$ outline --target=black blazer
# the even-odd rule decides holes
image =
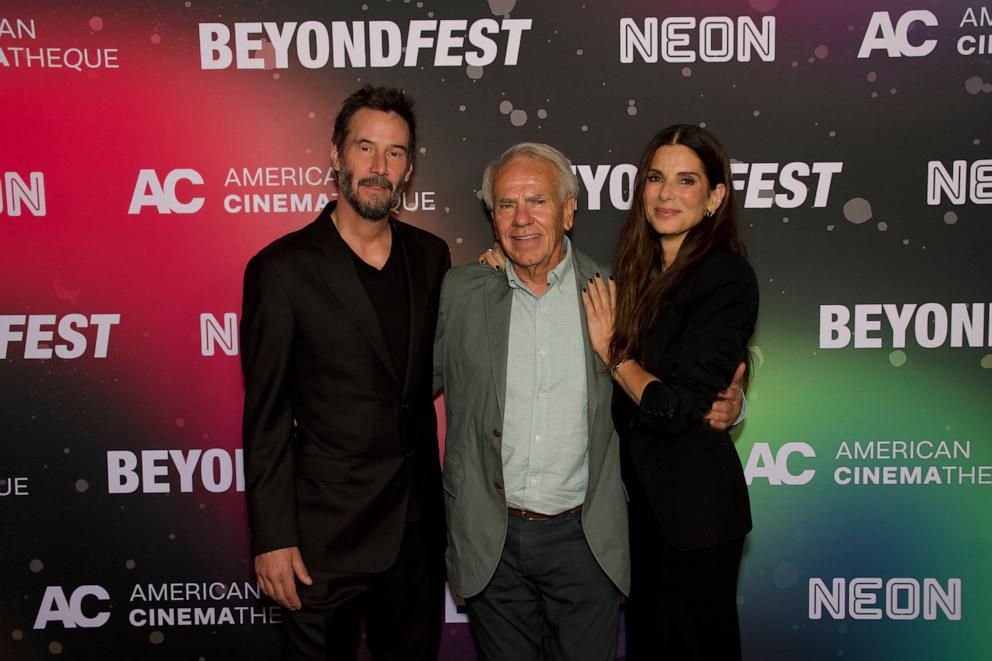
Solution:
[[[441,280],[450,265],[450,254],[443,239],[391,218],[405,256],[409,289],[410,336],[407,374],[397,374],[379,320],[356,272],[352,254],[331,220],[332,202],[314,222],[273,242],[249,261],[245,274],[240,337],[245,388],[243,431],[247,499],[254,554],[297,545],[309,570],[371,573],[387,568],[397,556],[407,517],[409,495],[416,494],[423,523],[433,528],[440,550],[444,543],[443,505],[432,384],[432,353]]]
[[[741,255],[721,249],[710,254],[685,277],[650,329],[638,360],[645,369],[662,380],[646,387],[639,407],[618,387],[614,393],[613,414],[620,438],[623,475],[634,497],[645,494],[669,543],[682,550],[702,549],[744,536],[751,528],[750,508],[742,467],[729,433],[714,430],[702,420],[718,392],[728,386],[737,365],[744,359],[747,343],[755,328],[758,306],[758,285],[752,268]]]

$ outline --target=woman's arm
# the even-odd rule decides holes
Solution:
[[[651,427],[653,422],[661,423],[669,431],[675,431],[703,418],[718,429],[727,429],[740,410],[741,393],[738,385],[727,388],[727,380],[739,365],[755,323],[757,308],[757,285],[753,272],[744,259],[734,253],[720,253],[707,258],[693,282],[686,285],[692,287],[683,318],[684,328],[680,331],[679,352],[668,374],[652,374],[635,359],[628,357],[609,364],[608,347],[612,329],[615,294],[597,280],[592,282],[583,296],[594,350],[610,368],[613,378],[640,410],[640,418]],[[711,407],[717,393],[731,397],[733,404],[717,416]]]

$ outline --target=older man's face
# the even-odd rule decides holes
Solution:
[[[508,161],[497,171],[493,184],[493,216],[496,238],[505,253],[515,266],[539,275],[551,271],[564,257],[563,238],[566,231],[572,228],[574,213],[574,197],[570,196],[562,202],[557,169],[553,164],[542,159],[525,156],[519,156]]]

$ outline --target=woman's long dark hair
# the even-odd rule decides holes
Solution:
[[[689,270],[714,249],[725,248],[743,255],[745,251],[739,233],[729,161],[725,150],[716,137],[704,127],[683,124],[668,127],[653,137],[645,147],[639,163],[632,199],[632,205],[623,225],[617,257],[618,294],[614,328],[610,346],[611,363],[627,357],[637,357],[645,335],[668,298]],[[704,216],[701,222],[688,231],[673,264],[664,264],[660,236],[648,222],[643,197],[647,175],[656,151],[665,145],[682,145],[692,150],[702,162],[710,191],[721,183],[727,188],[722,201],[712,216]]]

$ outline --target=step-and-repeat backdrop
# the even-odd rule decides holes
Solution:
[[[594,257],[611,261],[641,147],[654,132],[675,122],[699,123],[719,134],[731,153],[749,254],[760,279],[762,302],[749,416],[736,442],[750,485],[755,522],[744,557],[738,597],[746,659],[974,659],[992,656],[992,314],[989,249],[992,238],[992,5],[982,1],[715,0],[711,1],[364,0],[295,2],[206,0],[48,2],[10,0],[0,15],[0,659],[276,659],[281,611],[258,597],[248,551],[240,438],[241,395],[238,326],[243,265],[265,243],[308,222],[336,191],[328,165],[331,123],[343,98],[363,82],[402,86],[417,99],[421,128],[414,181],[403,202],[402,217],[447,239],[455,264],[472,261],[492,238],[478,192],[483,166],[512,143],[528,140],[552,143],[569,155],[583,187],[573,240]],[[464,615],[452,600],[445,621],[443,659],[474,659]]]

